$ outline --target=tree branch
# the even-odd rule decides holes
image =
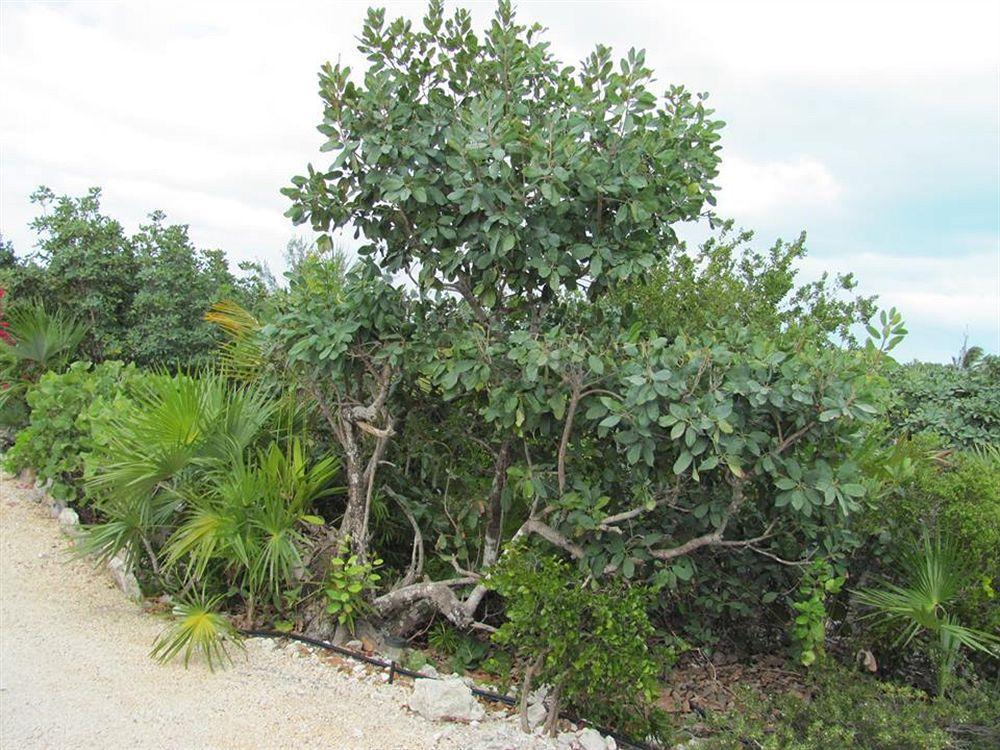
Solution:
[[[571,393],[557,455],[557,476],[559,497],[563,495],[565,490],[565,468],[567,447],[571,435],[575,414],[580,400],[581,386],[580,377],[573,377]]]
[[[754,542],[760,539],[749,540],[745,542],[723,542],[723,536],[726,528],[731,518],[738,510],[744,501],[743,480],[735,479],[732,483],[732,499],[728,505],[722,521],[716,529],[711,532],[695,537],[676,547],[665,549],[653,550],[649,553],[655,558],[661,560],[668,560],[683,556],[695,550],[705,546],[737,546]]]
[[[535,519],[529,519],[522,525],[522,530],[527,533],[535,533],[542,537],[554,545],[559,547],[566,551],[575,559],[581,559],[584,555],[584,549],[569,540],[563,535],[550,526],[542,522]]]

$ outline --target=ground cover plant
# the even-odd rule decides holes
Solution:
[[[746,719],[725,728],[707,716],[700,727],[722,743],[748,741],[771,747],[946,747],[980,734],[995,690],[1000,482],[995,357],[964,355],[951,365],[898,364],[892,356],[906,330],[901,314],[857,293],[852,275],[801,283],[794,269],[806,253],[805,236],[761,250],[752,234],[713,214],[722,127],[704,97],[675,85],[659,91],[642,52],[598,48],[575,69],[555,58],[541,28],[521,25],[510,3],[501,1],[485,32],[474,30],[470,13],[433,2],[419,25],[370,10],[359,39],[367,71],[326,64],[319,74],[325,161],[290,180],[288,217],[318,234],[316,245],[294,245],[285,285],[273,286],[262,272],[238,280],[218,253],[195,251],[183,226],[167,226],[159,213],[132,238],[100,210],[98,190],[76,200],[39,191],[41,254],[28,262],[4,255],[4,375],[24,397],[9,468],[36,470],[63,497],[94,515],[81,550],[129,561],[147,593],[171,597],[177,622],[154,647],[154,656],[224,662],[240,626],[272,627],[343,641],[362,633],[428,650],[442,668],[479,669],[527,694],[542,682],[552,687],[547,729],[554,732],[560,707],[636,737],[672,734],[659,695],[678,659],[695,656],[706,664],[777,654],[810,695],[748,702]],[[333,233],[351,226],[364,238],[359,258],[351,262],[333,247]],[[682,224],[710,221],[712,236],[694,248],[678,239]],[[906,635],[870,623],[877,613],[906,621]],[[51,311],[32,302],[41,288],[51,288]],[[851,700],[872,708],[866,716],[850,716]]]

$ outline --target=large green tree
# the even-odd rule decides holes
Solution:
[[[787,305],[764,326],[733,314],[703,326],[660,331],[656,316],[644,316],[638,286],[655,291],[655,270],[682,252],[676,226],[699,218],[713,202],[720,126],[702,100],[677,86],[657,95],[642,52],[632,50],[618,62],[601,46],[576,70],[555,60],[538,28],[518,25],[509,2],[501,2],[485,36],[476,35],[466,10],[445,18],[441,2],[432,2],[421,27],[371,10],[359,38],[370,67],[359,79],[343,66],[324,66],[320,76],[325,150],[335,152],[331,165],[292,179],[290,217],[323,233],[351,225],[366,238],[361,252],[389,286],[409,275],[419,295],[388,340],[365,315],[375,300],[357,296],[321,326],[316,318],[284,326],[280,346],[312,382],[343,394],[351,384],[370,384],[355,397],[335,401],[330,425],[360,424],[378,412],[377,429],[352,433],[367,444],[366,514],[381,494],[397,499],[414,531],[414,561],[425,538],[436,538],[437,564],[408,572],[403,583],[374,601],[376,611],[404,630],[434,608],[459,625],[472,624],[486,590],[481,577],[507,541],[526,537],[562,550],[593,576],[643,577],[663,585],[691,578],[697,556],[708,550],[757,555],[776,561],[838,547],[839,523],[862,492],[848,458],[857,424],[868,415],[866,357],[833,347],[826,335],[865,316],[868,305],[837,307],[824,289],[795,288],[784,254],[773,255],[771,300]],[[756,286],[724,262],[715,276],[731,299],[752,300]],[[392,341],[392,386],[378,388],[380,368],[358,359],[351,346],[371,357]],[[428,467],[427,426],[437,425],[444,479]],[[783,338],[774,334],[810,317],[816,335]],[[363,554],[371,541],[353,540]]]

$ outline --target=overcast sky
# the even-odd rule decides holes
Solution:
[[[964,335],[993,352],[1000,350],[1000,3],[994,2],[656,2],[521,1],[520,17],[548,27],[554,53],[566,63],[577,63],[599,42],[623,53],[631,46],[642,47],[663,88],[674,82],[711,94],[710,101],[726,122],[719,212],[756,231],[761,245],[808,230],[810,257],[801,273],[809,279],[824,271],[856,271],[865,291],[902,310],[912,334],[900,348],[901,357],[945,361],[958,350]],[[277,192],[310,161],[326,164],[315,127],[322,116],[315,77],[322,62],[339,58],[361,68],[355,40],[369,2],[87,2],[0,2],[0,231],[24,254],[35,244],[27,225],[36,212],[26,197],[41,183],[63,195],[102,186],[105,210],[133,231],[151,210],[163,209],[171,221],[188,224],[196,245],[224,248],[233,260],[262,259],[280,272],[284,245],[298,231],[282,216],[288,201]],[[386,3],[389,15],[421,16],[424,3]],[[482,28],[494,4],[465,1]]]

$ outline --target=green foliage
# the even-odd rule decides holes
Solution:
[[[201,581],[218,576],[231,588],[239,591],[253,603],[260,599],[280,608],[282,594],[302,578],[303,564],[302,552],[309,546],[301,527],[322,524],[322,519],[307,512],[315,500],[335,490],[330,486],[339,464],[329,457],[309,465],[298,439],[290,439],[283,447],[275,441],[249,455],[241,451],[219,458],[204,461],[196,476],[190,478],[175,493],[185,501],[175,529],[163,547],[165,566],[168,570],[180,567],[186,580]]]
[[[927,530],[950,541],[964,569],[976,573],[969,576],[954,605],[953,613],[963,621],[987,631],[1000,632],[1000,608],[996,603],[995,583],[1000,580],[1000,558],[995,551],[1000,548],[1000,455],[989,449],[954,451],[944,450],[938,438],[924,434],[913,438],[900,438],[887,447],[870,450],[864,460],[866,473],[874,484],[871,503],[859,520],[858,527],[871,535],[870,565],[891,569],[895,563],[903,560],[915,541]],[[876,433],[875,441],[885,440]]]
[[[474,33],[469,12],[461,9],[445,19],[442,2],[432,1],[421,29],[401,18],[386,24],[384,10],[370,10],[361,33],[361,49],[370,63],[362,82],[353,81],[349,67],[324,65],[321,74],[321,94],[326,108],[320,130],[328,139],[322,150],[337,152],[331,167],[294,178],[284,193],[294,201],[287,214],[297,223],[309,221],[318,232],[352,223],[370,241],[361,252],[378,255],[385,269],[393,272],[417,266],[422,289],[439,289],[452,282],[472,305],[487,310],[517,305],[587,281],[592,296],[612,282],[648,269],[663,247],[677,245],[672,223],[697,217],[713,194],[720,126],[700,99],[674,86],[660,100],[649,88],[653,78],[642,51],[631,50],[616,68],[609,48],[597,47],[577,72],[558,63],[541,37],[541,28],[517,25],[511,3],[502,0],[485,36]]]
[[[942,541],[939,536],[932,540],[926,532],[921,545],[905,558],[901,576],[902,586],[886,581],[881,588],[856,591],[854,597],[874,610],[869,616],[900,631],[896,644],[906,648],[919,635],[926,634],[932,637],[931,652],[937,667],[937,688],[939,696],[945,696],[957,655],[962,647],[1000,658],[1000,639],[997,635],[962,626],[949,611],[962,590],[964,581],[968,574],[962,567],[960,558],[953,547]]]
[[[80,198],[58,197],[48,188],[40,187],[30,198],[45,212],[31,223],[39,238],[36,264],[26,264],[16,276],[10,293],[16,299],[45,295],[45,300],[90,325],[83,347],[84,356],[93,361],[127,356],[124,345],[129,322],[128,313],[129,304],[137,289],[138,265],[133,248],[120,223],[100,213],[101,189],[93,188]]]
[[[440,578],[457,566],[482,573],[512,537],[534,536],[567,554],[602,586],[614,577],[648,584],[683,602],[691,625],[710,630],[696,614],[702,601],[753,620],[747,601],[794,587],[795,581],[776,559],[835,558],[859,543],[845,519],[859,508],[866,489],[853,457],[883,385],[871,372],[906,332],[897,311],[883,312],[870,345],[855,347],[850,328],[873,317],[872,300],[841,298],[855,287],[851,276],[797,286],[793,266],[804,254],[803,240],[758,254],[728,224],[695,261],[684,261],[676,228],[712,206],[721,126],[701,99],[675,86],[656,96],[642,51],[629,51],[616,69],[609,49],[600,46],[576,72],[555,61],[539,29],[518,25],[509,2],[501,2],[486,34],[478,35],[464,10],[446,18],[440,2],[432,2],[421,26],[372,10],[360,35],[370,66],[363,78],[338,65],[321,71],[324,146],[333,163],[292,179],[290,218],[325,233],[352,224],[366,239],[363,264],[349,273],[321,257],[304,256],[276,319],[262,330],[277,361],[318,404],[329,433],[344,451],[349,501],[341,526],[363,559],[372,532],[395,568],[405,566],[404,543],[420,568],[419,539],[436,540],[425,571]],[[482,594],[474,590],[445,614],[458,626],[474,621]],[[412,604],[404,593],[389,592],[379,611],[386,616]],[[410,511],[407,521],[374,512],[386,496]],[[440,610],[440,597],[424,601]]]
[[[349,554],[349,540],[343,539],[339,554],[330,560],[330,570],[323,590],[327,600],[327,612],[336,616],[338,623],[345,626],[353,635],[356,619],[369,611],[366,596],[376,588],[381,576],[374,569],[382,564],[382,560],[360,561],[357,555]]]
[[[27,401],[31,411],[29,425],[18,433],[14,444],[5,457],[5,465],[11,472],[31,467],[42,481],[51,480],[50,494],[64,500],[80,500],[83,492],[80,483],[84,470],[84,456],[96,447],[93,441],[91,427],[93,421],[102,419],[105,411],[129,389],[129,381],[137,377],[134,366],[125,366],[120,362],[109,361],[96,365],[86,362],[75,362],[63,373],[47,372],[28,392]]]
[[[851,325],[866,322],[874,315],[874,298],[843,297],[856,288],[857,283],[852,274],[836,277],[832,283],[825,274],[817,281],[796,285],[796,264],[806,256],[805,235],[790,243],[778,241],[765,254],[752,248],[753,232],[735,231],[732,221],[721,223],[717,233],[702,244],[696,253],[679,253],[660,260],[645,279],[624,286],[614,293],[614,305],[634,309],[636,317],[644,321],[649,330],[668,337],[722,329],[729,325],[747,326],[756,332],[796,340],[809,337],[822,339],[835,333],[848,342],[854,341]]]
[[[218,666],[224,666],[232,662],[227,648],[231,643],[242,647],[238,633],[225,616],[216,611],[222,597],[206,598],[203,594],[190,596],[173,607],[174,622],[157,638],[150,656],[164,664],[182,654],[184,666],[188,666],[192,655],[200,654],[212,672]]]
[[[239,280],[230,272],[221,251],[197,251],[188,238],[186,225],[164,225],[164,213],[156,211],[134,237],[127,237],[120,223],[100,212],[101,191],[95,187],[82,197],[57,196],[43,186],[31,197],[45,212],[31,223],[39,237],[38,252],[28,261],[13,259],[8,270],[11,296],[17,302],[42,296],[51,307],[88,325],[80,347],[83,356],[90,360],[125,359],[146,365],[187,366],[205,361],[217,343],[216,330],[202,318],[211,304],[229,296],[250,305],[261,294],[255,279]]]
[[[129,326],[123,344],[130,358],[139,363],[173,366],[188,365],[205,360],[218,343],[216,331],[202,318],[210,306],[221,299],[236,296],[240,291],[221,251],[200,251],[195,249],[187,235],[187,227],[183,225],[164,225],[164,213],[155,212],[150,215],[150,223],[144,225],[132,240],[138,265],[137,290],[130,302],[128,313]]]
[[[977,445],[1000,444],[1000,357],[987,356],[967,366],[927,363],[915,363],[890,369],[888,374],[894,390],[894,396],[888,405],[887,418],[896,434],[914,434],[924,431],[929,431],[941,437],[950,445],[965,447]]]
[[[7,319],[0,321],[0,384],[0,424],[14,428],[23,427],[27,413],[26,394],[35,382],[47,371],[61,371],[72,359],[86,331],[84,326],[71,317],[58,312],[51,312],[40,302],[35,301],[0,309],[0,319],[5,315]]]
[[[269,392],[257,386],[234,387],[216,375],[152,377],[139,388],[130,408],[112,418],[105,428],[114,435],[88,461],[91,468],[88,485],[107,521],[92,530],[85,547],[107,557],[124,550],[131,561],[147,566],[159,585],[167,584],[166,575],[177,573],[182,581],[212,582],[225,590],[234,589],[252,603],[260,599],[280,608],[281,593],[301,575],[302,551],[309,545],[301,528],[322,521],[309,513],[313,501],[336,490],[331,485],[339,464],[331,457],[310,463],[299,440],[270,440],[278,405]]]
[[[99,548],[107,558],[124,549],[132,561],[145,559],[154,539],[162,538],[184,502],[177,492],[191,474],[197,474],[200,461],[223,460],[241,453],[259,439],[275,413],[276,406],[268,393],[250,388],[233,388],[218,376],[159,375],[145,379],[129,407],[104,424],[99,439],[104,448],[87,458],[88,476],[87,489],[109,520],[95,531],[94,541],[100,540]]]
[[[826,636],[826,630],[829,618],[825,604],[828,595],[839,593],[846,580],[845,576],[837,575],[832,565],[824,560],[816,560],[806,569],[799,587],[797,600],[791,604],[797,614],[792,625],[791,637],[800,663],[806,666],[810,666],[823,656]]]
[[[746,694],[737,709],[725,714],[709,716],[709,724],[716,734],[699,742],[699,748],[735,750],[752,747],[764,750],[842,750],[846,748],[864,748],[868,750],[948,750],[955,748],[990,750],[1000,742],[1000,696],[970,689],[959,690],[951,700],[930,699],[920,691],[879,681],[859,673],[825,668],[814,675],[809,698],[788,694],[772,694],[765,697]]]
[[[435,651],[449,659],[449,666],[453,672],[461,674],[466,671],[479,667],[489,655],[489,644],[479,640],[472,636],[459,631],[453,626],[447,623],[438,621],[428,633],[428,643]]]
[[[50,312],[43,303],[36,301],[13,307],[6,312],[9,327],[8,332],[14,342],[9,344],[10,354],[19,362],[21,378],[31,381],[35,380],[44,372],[61,369],[71,360],[87,329],[75,319],[60,312]]]
[[[665,728],[663,716],[653,707],[659,670],[646,642],[654,632],[646,613],[649,595],[643,588],[615,582],[598,587],[584,585],[576,571],[569,565],[553,557],[535,555],[523,548],[508,549],[498,567],[489,576],[488,585],[504,597],[507,619],[494,636],[496,643],[514,649],[522,662],[521,672],[529,671],[521,690],[530,690],[532,681],[552,685],[568,706],[594,722],[639,737],[662,734]]]

